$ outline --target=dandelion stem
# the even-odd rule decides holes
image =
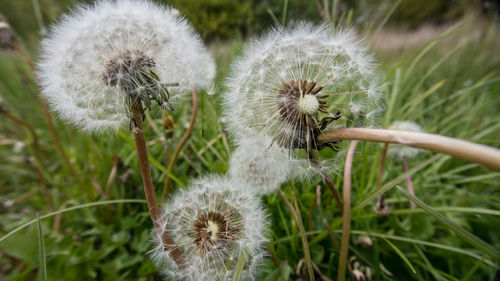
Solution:
[[[184,265],[182,253],[172,238],[167,229],[163,225],[163,221],[161,216],[161,212],[156,195],[153,184],[144,134],[143,128],[142,105],[138,102],[134,102],[131,106],[131,110],[134,136],[137,154],[139,162],[139,166],[143,182],[146,199],[151,218],[155,228],[158,232],[162,234],[162,241],[165,246],[165,250],[169,252],[176,263],[180,267]]]
[[[415,193],[413,184],[410,176],[409,175],[406,179],[406,183],[408,191],[411,195],[415,196]],[[408,165],[406,157],[403,157],[402,160],[403,171],[404,173],[408,172]],[[410,201],[409,206],[410,209],[414,209],[416,206],[414,202],[412,201]]]
[[[351,224],[351,186],[352,168],[352,164],[354,156],[354,152],[358,141],[352,141],[349,147],[345,164],[343,184],[343,215],[341,243],[340,248],[337,281],[344,281],[345,277],[349,244]]]
[[[188,128],[177,146],[172,156],[168,167],[168,171],[172,173],[176,162],[180,153],[180,152],[189,139],[193,130],[196,121],[198,100],[197,93],[194,88],[192,93],[193,103],[193,109],[191,119]],[[166,199],[171,182],[171,178],[167,176],[164,186],[161,198],[163,202]]]
[[[436,152],[443,153],[466,160],[471,162],[480,164],[493,170],[500,171],[500,150],[498,149],[466,141],[444,136],[432,134],[381,129],[359,128],[347,128],[345,129],[336,129],[323,132],[318,138],[318,144],[330,141],[337,140],[354,140],[389,143],[396,143],[429,150]]]

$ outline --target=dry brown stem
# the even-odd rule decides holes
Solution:
[[[429,150],[454,156],[471,162],[480,164],[493,170],[500,171],[500,150],[498,149],[466,141],[457,139],[434,134],[412,132],[381,129],[361,128],[349,128],[345,129],[335,129],[324,132],[317,138],[320,144],[325,142],[337,140],[353,140],[377,142],[388,143],[396,143]]]
[[[134,136],[141,175],[143,181],[147,204],[155,228],[162,236],[162,241],[165,246],[165,250],[168,251],[178,266],[182,267],[184,263],[183,255],[179,248],[174,241],[166,228],[163,227],[163,221],[161,215],[161,211],[157,199],[153,184],[144,134],[143,127],[142,107],[141,104],[136,102],[132,106],[131,110]]]
[[[337,279],[339,281],[345,281],[345,276],[347,263],[347,259],[349,244],[351,224],[351,188],[352,168],[352,164],[354,156],[354,152],[358,141],[352,141],[349,147],[345,164],[343,184],[343,217],[341,243],[340,247],[339,260],[338,272]]]

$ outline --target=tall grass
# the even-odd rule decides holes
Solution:
[[[18,55],[12,52],[0,54],[0,93],[4,109],[33,126],[39,140],[38,147],[33,146],[33,138],[29,131],[0,116],[0,280],[36,280],[41,266],[46,267],[46,280],[158,280],[157,271],[144,254],[148,251],[151,225],[145,204],[129,204],[127,199],[143,199],[134,148],[124,144],[122,138],[132,138],[130,132],[89,137],[57,120],[56,126],[69,160],[83,174],[83,182],[78,182],[65,162],[59,155],[43,117],[34,77]],[[386,219],[375,216],[372,210],[376,190],[378,166],[382,145],[359,143],[354,156],[352,171],[352,197],[351,244],[348,253],[373,271],[375,280],[494,280],[499,261],[451,230],[448,221],[487,243],[489,247],[500,249],[499,183],[500,174],[477,165],[445,156],[434,156],[428,152],[409,163],[417,198],[444,216],[445,220],[429,215],[426,209],[408,210],[408,198],[394,188],[406,179],[398,162],[387,159],[383,175],[384,190],[393,211]],[[411,120],[421,125],[426,132],[443,134],[493,146],[500,147],[500,59],[497,27],[473,16],[462,20],[441,36],[423,45],[397,53],[378,53],[380,68],[387,82],[386,111],[380,116],[379,125],[386,126],[397,120]],[[340,241],[342,219],[331,193],[325,192],[316,198],[315,186],[321,182],[294,183],[298,211],[306,229],[299,234],[295,218],[277,193],[263,198],[272,222],[272,238],[269,247],[274,263],[268,265],[261,274],[261,280],[294,280],[308,276],[302,239],[307,239],[313,264],[323,276],[336,277],[339,254],[323,221],[324,216],[334,238]],[[191,138],[180,154],[175,169],[171,192],[184,187],[190,178],[209,173],[225,173],[233,146],[220,113],[221,85],[231,57],[238,53],[243,42],[237,40],[230,42],[215,42],[211,47],[219,63],[219,80],[215,96],[200,92],[198,117]],[[155,108],[145,125],[153,177],[156,186],[162,186],[168,172],[165,166],[191,117],[191,106],[184,106],[171,113],[176,126],[181,129],[168,133],[165,129],[166,114]],[[371,236],[373,248],[366,248],[353,242],[361,234]],[[41,175],[44,179],[55,209],[51,210],[41,187]],[[323,156],[337,158],[340,167],[345,159],[345,152],[335,153],[326,150]],[[3,239],[4,235],[27,222],[32,223]],[[334,179],[336,186],[343,186],[340,169]],[[37,212],[54,214],[39,221],[35,218]],[[98,204],[109,199],[123,204]],[[282,190],[291,198],[290,189],[285,185]],[[392,273],[392,278],[382,270],[381,264]],[[43,256],[37,252],[38,245],[43,246]],[[342,151],[346,151],[348,142],[343,142]]]

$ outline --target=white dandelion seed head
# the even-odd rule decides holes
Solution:
[[[388,155],[398,160],[408,159],[415,158],[422,150],[413,147],[400,144],[390,144],[388,150]],[[410,121],[396,121],[387,129],[391,130],[395,130],[415,132],[423,132],[423,129],[419,125],[414,122]]]
[[[288,151],[272,143],[272,139],[268,136],[260,134],[255,137],[243,139],[239,141],[239,147],[232,153],[229,166],[229,176],[233,182],[238,183],[237,186],[247,189],[258,195],[267,195],[277,190],[283,182],[287,181],[291,171],[294,166],[293,160],[288,157]]]
[[[164,225],[169,231],[173,239],[184,255],[185,267],[180,269],[164,249],[160,235],[154,234],[154,241],[155,247],[151,252],[152,259],[165,275],[176,280],[205,280],[209,281],[232,280],[234,267],[240,255],[244,251],[247,255],[245,267],[242,273],[242,280],[254,280],[257,273],[266,255],[263,246],[268,241],[266,216],[258,199],[252,194],[240,188],[235,188],[233,182],[226,178],[213,176],[199,179],[193,182],[188,190],[182,190],[165,206],[163,215]]]
[[[379,80],[376,74],[373,59],[359,43],[354,31],[334,31],[330,25],[325,24],[316,26],[306,23],[298,23],[289,28],[277,28],[261,38],[253,41],[244,48],[243,55],[232,64],[231,74],[226,83],[228,91],[224,94],[225,104],[225,115],[228,121],[228,128],[237,137],[244,138],[252,131],[262,132],[270,137],[281,147],[292,150],[296,148],[315,148],[315,135],[323,118],[332,117],[339,113],[343,116],[333,123],[348,126],[366,126],[369,120],[358,121],[380,106]],[[351,105],[357,105],[356,110],[352,110]]]
[[[102,0],[91,6],[81,6],[52,26],[49,36],[41,44],[40,60],[37,66],[43,95],[62,118],[89,132],[97,132],[121,126],[129,121],[125,99],[133,92],[139,97],[148,100],[159,92],[162,98],[156,100],[161,106],[165,99],[174,102],[183,97],[194,88],[206,88],[211,86],[215,73],[215,66],[213,60],[190,24],[168,7],[155,4],[151,1],[129,0]]]

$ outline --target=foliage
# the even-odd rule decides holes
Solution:
[[[47,280],[158,280],[156,267],[146,258],[149,246],[151,224],[146,204],[128,202],[89,206],[41,219],[41,231],[36,227],[36,216],[84,204],[119,199],[144,199],[135,151],[120,135],[112,133],[102,136],[85,135],[55,118],[55,125],[65,152],[79,177],[65,163],[52,138],[43,115],[35,81],[29,68],[18,54],[11,51],[0,54],[0,94],[4,108],[33,127],[39,139],[39,147],[33,146],[33,137],[27,130],[0,116],[0,238],[19,225],[33,219],[35,223],[0,242],[0,280],[38,280],[39,260],[46,260]],[[386,110],[378,125],[386,126],[397,120],[411,120],[421,125],[426,132],[437,133],[500,147],[500,98],[500,55],[493,50],[499,50],[498,27],[491,25],[479,25],[477,18],[465,18],[444,35],[416,49],[396,54],[379,54],[380,70],[387,76]],[[367,248],[353,242],[348,254],[373,270],[376,280],[494,280],[499,263],[452,232],[449,226],[429,215],[422,209],[408,209],[408,199],[391,185],[386,195],[393,211],[388,218],[379,218],[372,211],[372,200],[365,206],[356,208],[376,190],[377,171],[382,145],[360,143],[355,154],[353,170],[353,185],[352,242],[361,234],[370,234],[374,247]],[[444,156],[433,157],[432,153],[427,152],[409,162],[410,169],[423,165],[412,176],[418,198],[453,222],[499,249],[500,211],[499,174],[477,165]],[[222,174],[227,172],[230,152],[234,149],[220,113],[220,85],[213,96],[200,92],[199,116],[191,139],[181,154],[174,173],[185,184],[191,178],[210,173]],[[320,208],[315,206],[317,181],[294,184],[301,216],[304,222],[312,260],[326,277],[335,278],[337,271],[338,253],[325,227],[323,214],[337,240],[340,240],[341,217],[332,195],[326,187],[322,187]],[[303,264],[304,254],[300,235],[293,217],[277,193],[262,198],[272,223],[272,235],[269,247],[281,264],[269,263],[259,280],[296,280],[307,275]],[[191,108],[187,104],[174,112],[162,113],[156,106],[146,121],[149,154],[161,164],[167,160],[184,132],[183,128],[190,118]],[[227,64],[244,43],[239,38],[228,42],[213,42],[212,47],[219,66],[219,86],[227,70]],[[23,17],[7,15],[15,28],[26,18],[26,29],[17,32],[24,38],[37,38],[28,1],[10,1],[28,3]],[[388,183],[402,174],[400,162],[387,159],[382,182]],[[336,158],[339,168],[334,178],[335,186],[342,186],[341,169],[347,145],[345,141],[339,154],[324,150],[324,157]],[[165,173],[153,165],[153,178],[159,194],[165,179]],[[50,1],[44,16],[51,18],[66,9]],[[39,234],[44,234],[45,258],[39,259]],[[170,113],[178,130],[166,131],[165,124]],[[27,39],[28,49],[36,50],[36,40]],[[393,273],[394,277],[385,275],[380,264]],[[290,196],[290,188],[285,184],[282,189]],[[282,7],[273,6],[272,10],[279,11]],[[110,177],[114,169],[117,177]],[[182,187],[177,184],[172,192]],[[123,132],[130,138],[131,132]]]

